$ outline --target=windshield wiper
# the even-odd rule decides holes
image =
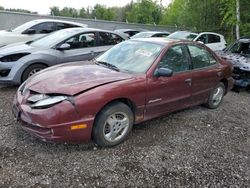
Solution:
[[[100,64],[105,66],[106,67],[107,67],[114,70],[119,72],[121,70],[116,66],[114,65],[104,61],[100,61],[94,60],[96,64],[99,64],[100,66]]]
[[[27,41],[25,44],[29,45],[30,44],[34,41],[32,39],[31,41]]]

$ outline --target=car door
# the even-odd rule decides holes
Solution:
[[[96,32],[86,32],[79,34],[75,35],[72,37],[63,42],[58,45],[59,46],[64,43],[66,43],[70,45],[70,48],[66,50],[57,50],[58,63],[62,63],[69,62],[78,61],[89,60],[93,59],[96,55],[96,48],[97,50],[96,43],[96,39],[97,37]]]
[[[146,109],[146,120],[160,115],[169,112],[188,107],[190,102],[191,92],[191,86],[192,76],[190,72],[190,67],[189,58],[186,47],[183,45],[177,45],[169,48],[163,56],[157,66],[156,70],[160,68],[167,68],[173,70],[173,75],[169,77],[165,77],[149,76],[147,79],[147,86]]]
[[[123,41],[124,41],[124,39],[120,37],[120,36],[113,33],[105,32],[98,32],[98,39],[97,43],[98,47],[96,50],[96,54],[99,55],[99,54],[104,52],[111,48],[113,46]]]
[[[225,48],[226,47],[225,44],[223,44],[219,35],[211,34],[207,34],[208,38],[208,41],[206,45],[210,48],[215,51],[217,50],[221,50]]]
[[[203,103],[207,100],[210,93],[215,87],[219,82],[222,76],[222,71],[215,57],[203,47],[199,45],[189,44],[187,46],[191,57],[192,67],[192,101],[193,105]]]
[[[50,33],[55,31],[56,30],[56,26],[54,22],[45,22],[37,24],[26,30],[22,33],[27,39],[27,41],[33,40],[44,36]]]

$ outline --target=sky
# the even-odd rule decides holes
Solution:
[[[51,13],[49,8],[53,6],[58,6],[59,8],[68,7],[79,9],[83,7],[86,8],[89,6],[93,7],[94,5],[98,3],[109,7],[116,6],[123,6],[130,2],[132,0],[0,0],[0,6],[1,6],[5,8],[16,8],[29,10],[34,12],[38,12],[40,14],[47,14]],[[163,6],[167,6],[171,0],[162,0],[162,2]],[[135,3],[136,0],[134,0]]]

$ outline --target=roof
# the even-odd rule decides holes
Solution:
[[[148,38],[139,38],[131,39],[129,40],[137,41],[141,41],[154,43],[162,45],[166,45],[171,43],[186,42],[188,41],[184,40],[180,40],[167,38],[157,37],[152,37]],[[190,42],[189,40],[188,42]]]
[[[75,22],[64,20],[50,19],[37,19],[35,20],[31,20],[31,21],[39,23],[46,22],[52,22],[65,23],[77,25],[83,27],[87,27],[88,25],[87,24],[83,24],[81,23]]]
[[[163,33],[171,33],[167,31],[143,31],[139,33],[148,33],[152,34]]]
[[[94,28],[89,28],[77,27],[73,27],[75,28],[71,28],[63,29],[63,30],[72,32],[72,36],[73,35],[80,32],[97,32],[95,31],[102,32],[107,32],[112,33],[118,35],[124,39],[128,39],[125,37],[123,37],[125,36],[121,34],[113,31],[100,29]]]

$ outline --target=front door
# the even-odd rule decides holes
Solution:
[[[89,32],[87,33],[78,34],[63,42],[70,45],[70,49],[64,50],[57,50],[58,56],[58,63],[72,62],[77,61],[89,60],[94,58],[97,54],[96,53],[96,33],[94,32]]]
[[[192,76],[190,70],[189,58],[186,47],[183,45],[176,45],[167,50],[166,54],[163,57],[159,63],[157,69],[162,67],[170,69],[173,71],[173,75],[169,77],[160,77],[152,76],[147,79],[147,90],[146,105],[146,109],[145,118],[150,119],[169,112],[188,107],[190,102],[192,81]]]

